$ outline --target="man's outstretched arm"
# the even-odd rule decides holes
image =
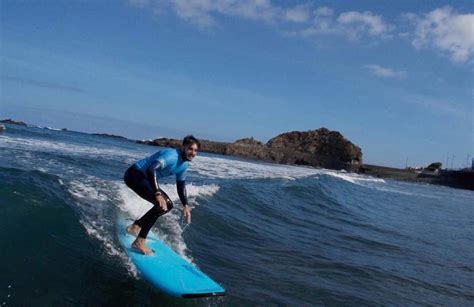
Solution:
[[[183,205],[183,207],[186,207],[188,204],[186,186],[184,179],[183,181],[177,181],[177,190],[179,198]]]

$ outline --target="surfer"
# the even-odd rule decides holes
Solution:
[[[124,178],[125,184],[141,197],[154,205],[147,213],[127,227],[127,232],[138,237],[132,244],[132,247],[146,255],[152,255],[153,253],[145,244],[148,233],[158,218],[167,213],[173,208],[173,204],[168,195],[159,187],[158,180],[164,177],[175,175],[178,195],[183,206],[183,214],[189,224],[191,221],[191,214],[188,204],[185,182],[188,163],[195,157],[200,146],[200,142],[193,135],[189,135],[184,138],[180,149],[163,149],[150,156],[136,162],[125,172]]]

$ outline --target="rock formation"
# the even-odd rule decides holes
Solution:
[[[15,121],[11,119],[3,119],[5,120],[0,120],[0,123],[10,124],[24,126],[26,127],[27,125],[26,123],[19,121]]]
[[[360,148],[346,139],[338,132],[329,130],[325,128],[303,132],[297,131],[289,132],[281,134],[271,139],[265,144],[258,141],[253,138],[244,138],[231,143],[216,142],[205,140],[201,141],[201,151],[247,158],[286,164],[296,164],[335,169],[358,170],[362,163],[362,153]],[[181,140],[161,138],[151,141],[137,141],[140,143],[168,147],[178,148],[181,144]]]

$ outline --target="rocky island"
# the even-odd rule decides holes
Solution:
[[[332,169],[344,169],[350,171],[358,171],[362,163],[362,152],[360,148],[345,138],[337,131],[331,131],[325,128],[320,129],[301,132],[302,131],[294,131],[281,134],[271,139],[265,144],[252,138],[246,138],[238,140],[232,143],[216,142],[205,140],[202,141],[201,151],[218,154],[236,156],[245,158],[277,163],[302,165]],[[139,143],[158,146],[178,148],[181,144],[181,140],[164,138],[148,141],[137,141]]]

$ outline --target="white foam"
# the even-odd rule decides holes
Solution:
[[[42,129],[57,131],[61,131],[61,129],[54,128],[46,126],[28,126],[30,127]]]
[[[322,173],[322,171],[318,169],[286,165],[281,165],[257,162],[236,160],[226,158],[216,157],[199,156],[191,163],[190,170],[195,171],[200,175],[210,178],[223,179],[254,179],[277,178],[282,178],[291,180],[298,178],[310,176]]]
[[[344,172],[332,172],[328,171],[327,174],[328,175],[339,178],[344,180],[355,184],[359,184],[365,182],[370,182],[385,183],[385,180],[378,178],[374,178],[372,177],[355,174]]]
[[[87,170],[76,164],[67,163],[67,160],[58,159],[54,156],[46,154],[41,154],[43,150],[51,152],[55,151],[50,148],[55,148],[57,150],[68,147],[66,143],[58,144],[54,147],[53,142],[49,142],[37,140],[18,138],[13,138],[0,136],[0,150],[6,149],[6,154],[1,158],[13,167],[30,171],[31,170],[37,170],[42,172],[59,176],[62,179],[66,181],[70,178],[83,178],[86,174]],[[69,156],[69,153],[59,153],[59,154]]]
[[[54,131],[61,131],[61,129],[49,127],[43,127],[46,129]]]
[[[433,199],[442,199],[442,197],[435,195],[431,195],[418,192],[416,193],[409,192],[401,190],[397,188],[390,188],[382,186],[376,186],[378,187],[373,187],[377,190],[385,192],[400,194],[404,195],[421,197]]]
[[[65,155],[79,156],[100,157],[109,156],[126,158],[130,161],[134,161],[143,158],[143,153],[127,151],[120,148],[114,148],[113,146],[109,145],[105,148],[72,143],[27,138],[17,137],[13,138],[6,136],[0,136],[0,147],[22,149],[20,150],[35,152],[53,152]]]
[[[258,162],[235,160],[226,158],[199,156],[192,162],[190,169],[205,177],[219,179],[270,179],[274,178],[290,180],[294,180],[301,178],[318,175],[329,175],[356,184],[360,184],[366,182],[386,183],[383,179],[360,175],[353,173],[349,173],[343,170],[339,171],[324,169],[318,169],[309,167],[288,165],[282,165]]]
[[[93,176],[85,176],[80,179],[76,179],[66,183],[67,188],[71,195],[75,200],[75,204],[80,215],[80,221],[89,236],[98,240],[108,255],[114,257],[118,257],[122,260],[131,276],[138,277],[137,270],[120,247],[116,246],[115,241],[114,209],[110,204],[115,202],[114,196],[116,192],[114,183],[109,181],[103,180]]]
[[[107,196],[100,193],[94,186],[85,184],[85,183],[75,180],[74,180],[69,183],[70,187],[69,189],[68,189],[70,193],[78,198],[83,199],[90,201],[105,201],[107,200]]]

